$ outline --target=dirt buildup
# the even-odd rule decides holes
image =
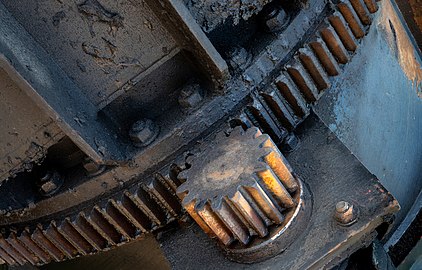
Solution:
[[[209,32],[216,28],[219,25],[224,23],[228,18],[236,25],[242,20],[248,20],[252,16],[258,13],[268,3],[272,1],[268,0],[206,0],[185,0],[185,2],[198,23],[205,32]]]

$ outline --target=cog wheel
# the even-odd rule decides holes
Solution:
[[[205,232],[213,238],[216,238],[230,259],[240,262],[255,262],[279,253],[291,243],[301,230],[296,228],[286,230],[299,220],[304,224],[310,206],[305,205],[304,187],[299,179],[295,177],[290,166],[269,136],[260,132],[258,128],[251,128],[246,131],[239,127],[234,129],[228,137],[223,134],[217,135],[216,139],[209,147],[193,158],[192,167],[178,176],[186,181],[177,190],[177,194],[182,200],[182,205],[190,215]]]

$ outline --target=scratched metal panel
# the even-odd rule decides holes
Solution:
[[[132,77],[142,72],[169,53],[176,47],[176,43],[167,30],[162,26],[157,18],[147,5],[143,1],[123,0],[116,1],[106,0],[74,0],[70,1],[58,0],[41,0],[27,1],[1,0],[13,15],[48,53],[52,55],[64,71],[84,90],[91,101],[98,106],[104,106],[108,97]]]
[[[381,182],[398,200],[402,208],[398,220],[405,215],[412,205],[422,186],[422,78],[421,59],[413,45],[394,8],[390,1],[382,1],[381,11],[376,17],[372,27],[353,59],[345,68],[344,73],[333,81],[332,87],[318,103],[315,108],[317,113],[340,139]]]
[[[0,68],[0,161],[0,186],[1,180],[22,170],[31,169],[33,161],[40,161],[45,155],[48,147],[60,139],[63,135],[60,130],[47,115],[38,108],[35,104],[10,78],[4,70]]]

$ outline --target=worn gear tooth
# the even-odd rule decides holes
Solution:
[[[306,100],[310,103],[315,102],[318,98],[318,91],[315,85],[309,75],[301,64],[295,60],[294,61],[293,63],[286,66],[287,71],[290,76],[294,82],[300,90]]]
[[[373,0],[364,0],[364,2],[366,6],[370,13],[374,13],[378,11],[378,7],[377,3]]]
[[[78,233],[82,235],[96,250],[100,251],[104,248],[107,247],[107,240],[102,237],[94,228],[91,221],[90,223],[83,212],[81,212],[76,218],[74,222],[72,222],[73,227],[78,231]]]
[[[289,192],[293,193],[298,189],[298,185],[296,180],[292,174],[292,169],[285,158],[281,154],[277,149],[271,148],[267,148],[267,152],[263,158],[280,180]]]
[[[0,247],[0,256],[7,264],[12,265],[16,265],[17,263],[7,252],[2,249],[2,247]]]
[[[89,254],[93,251],[92,247],[86,239],[81,235],[77,232],[70,222],[68,218],[66,218],[62,223],[61,225],[57,227],[58,231],[77,249],[80,254],[85,255]]]
[[[349,0],[352,6],[359,18],[361,22],[365,25],[370,25],[371,23],[371,19],[369,15],[369,12],[366,7],[362,0]]]
[[[335,30],[338,36],[346,49],[353,52],[357,49],[357,42],[353,34],[345,21],[343,17],[340,13],[336,11],[333,15],[328,18],[329,21],[332,26]]]
[[[265,237],[268,233],[266,225],[260,216],[252,206],[250,202],[247,199],[242,193],[243,187],[240,187],[233,197],[230,198],[231,201],[246,221],[256,234],[261,237]]]
[[[34,254],[45,264],[51,262],[51,259],[49,255],[32,240],[29,234],[25,229],[18,237],[19,240]]]
[[[327,27],[320,30],[320,34],[322,38],[325,42],[327,46],[336,59],[338,63],[342,64],[346,64],[349,60],[349,56],[347,51],[337,34],[333,27],[331,26],[327,26]]]
[[[122,241],[128,241],[130,238],[129,234],[125,231],[122,227],[115,219],[119,219],[114,215],[116,214],[109,205],[107,202],[107,205],[103,207],[96,206],[93,211],[95,211],[105,219],[107,223],[111,225],[118,233],[120,236],[121,234],[121,239],[116,243],[118,243]]]
[[[115,245],[121,241],[123,236],[122,235],[104,216],[101,210],[98,206],[95,206],[93,210],[91,211],[90,215],[86,217],[87,220],[95,231],[111,245]]]
[[[234,240],[234,236],[221,219],[212,209],[209,203],[207,202],[200,206],[195,205],[195,210],[202,219],[212,231],[217,238],[226,246],[231,244]]]
[[[262,96],[277,119],[282,125],[285,128],[290,131],[296,126],[297,122],[281,99],[275,91],[271,91],[270,93],[261,93]]]
[[[112,199],[110,199],[107,204],[105,209],[106,210],[102,212],[105,213],[111,218],[110,220],[106,217],[109,222],[115,223],[111,225],[115,226],[123,235],[124,235],[127,240],[134,239],[138,233],[137,234],[137,229],[124,214],[120,211],[118,207],[116,207],[117,203]]]
[[[45,230],[45,234],[46,238],[58,248],[64,255],[70,259],[74,258],[77,254],[77,250],[59,233],[56,227],[54,222],[51,222],[47,229]]]
[[[290,105],[295,113],[299,118],[303,118],[309,113],[309,109],[305,101],[301,95],[299,90],[289,77],[289,75],[282,74],[276,79],[275,83],[280,93],[284,98]]]
[[[142,232],[146,232],[152,229],[152,223],[150,219],[138,208],[136,206],[131,199],[124,195],[121,201],[118,201],[115,206],[117,208]]]
[[[65,259],[65,255],[45,236],[45,233],[41,227],[37,227],[39,228],[36,228],[31,237],[33,241],[37,243],[37,245],[41,247],[42,249],[48,253],[51,258],[52,258],[57,262],[61,261],[61,260]]]
[[[24,265],[27,261],[25,257],[17,250],[2,237],[0,237],[0,246],[14,261],[20,265]]]
[[[247,106],[247,111],[249,117],[255,120],[257,124],[263,131],[279,141],[282,141],[287,135],[287,131],[279,127],[274,121],[271,117],[258,99],[254,98],[253,104]]]
[[[153,194],[158,201],[167,209],[172,216],[177,217],[181,210],[180,204],[176,195],[172,193],[166,185],[162,182],[161,182],[159,178],[154,178],[147,187],[151,194]]]
[[[326,44],[322,39],[318,37],[315,41],[309,43],[309,45],[312,49],[322,65],[329,76],[337,76],[340,72],[340,68],[337,62],[331,52],[328,48]]]
[[[9,238],[5,239],[10,245],[14,247],[16,251],[17,251],[29,262],[33,265],[35,265],[39,264],[40,260],[40,259],[31,252],[31,250],[26,247],[16,236],[14,232],[13,232],[7,237]],[[0,244],[1,246],[1,242]]]
[[[137,207],[143,211],[152,221],[158,225],[164,224],[165,223],[167,219],[164,211],[150,196],[143,188],[144,187],[140,186],[137,191],[135,195],[134,195],[127,193],[126,194],[134,203]]]
[[[245,245],[249,242],[250,236],[246,227],[245,226],[227,202],[226,200],[222,200],[218,207],[213,207],[212,209],[226,226],[232,233],[235,238]]]
[[[318,61],[316,57],[312,51],[306,48],[301,48],[303,49],[299,49],[299,54],[298,58],[299,58],[303,65],[310,75],[312,79],[315,83],[317,87],[317,88],[321,93],[321,91],[330,87],[330,83],[327,75],[325,71]]]
[[[347,22],[355,37],[359,39],[364,37],[365,33],[365,28],[362,24],[359,18],[349,1],[343,0],[337,5],[337,6],[339,10]]]
[[[255,202],[260,208],[267,217],[273,222],[277,224],[281,224],[284,220],[284,217],[278,208],[270,198],[266,191],[257,183],[256,183],[252,186],[248,187],[244,187],[254,200]]]
[[[266,187],[283,207],[288,208],[292,208],[295,206],[295,202],[293,200],[291,196],[279,180],[272,170],[267,169],[256,173],[256,174],[259,179]]]

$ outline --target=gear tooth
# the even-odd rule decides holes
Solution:
[[[73,227],[79,232],[77,233],[81,234],[98,252],[107,246],[107,242],[94,228],[92,223],[88,220],[83,212],[80,212],[72,223]]]
[[[32,235],[32,240],[46,252],[48,253],[50,257],[54,259],[57,263],[58,262],[64,259],[65,255],[45,236],[45,232],[43,230],[41,226],[37,227],[39,228],[36,228]]]
[[[369,15],[369,13],[366,7],[362,1],[363,0],[349,0],[353,8],[357,14],[362,23],[366,25],[370,25],[371,23],[371,19]]]
[[[0,248],[4,250],[14,261],[20,265],[24,265],[27,261],[27,260],[21,252],[20,252],[14,247],[8,241],[2,237],[0,237]],[[5,257],[4,257],[5,259],[7,258]]]
[[[359,39],[365,36],[365,29],[363,25],[361,23],[358,17],[358,16],[348,1],[342,0],[337,6],[340,12],[343,16],[347,22],[353,33],[355,37]]]
[[[220,206],[215,208],[213,204],[212,209],[226,226],[232,233],[236,239],[240,241],[244,245],[248,244],[249,240],[250,240],[250,236],[247,229],[233,210],[228,203],[224,200],[218,205]]]
[[[261,237],[265,237],[268,233],[266,225],[262,219],[256,211],[242,193],[243,187],[241,187],[230,199],[233,204],[237,209],[255,233]]]
[[[54,221],[53,220],[45,231],[45,235],[47,239],[57,247],[64,255],[70,259],[74,258],[77,254],[77,250],[63,237],[57,229],[57,228]]]
[[[266,163],[272,170],[283,184],[288,191],[292,193],[298,189],[298,184],[292,173],[292,169],[288,163],[278,150],[279,149],[267,149],[267,153],[263,157],[263,159]]]
[[[338,63],[342,64],[346,64],[349,60],[349,55],[346,49],[334,29],[331,25],[328,25],[327,27],[320,30],[320,34],[322,38],[325,42],[327,46],[336,59]]]
[[[14,232],[12,232],[7,239],[4,239],[12,246],[29,262],[34,265],[37,265],[40,261],[40,260],[36,255],[32,253],[30,249],[28,248],[19,240]]]
[[[265,190],[257,183],[254,184],[256,185],[249,187],[245,187],[245,189],[250,195],[254,200],[254,201],[259,207],[266,216],[267,217],[273,222],[277,224],[279,224],[283,223],[284,219],[284,217],[275,204],[271,199]]]
[[[45,264],[51,262],[51,259],[47,253],[33,241],[27,229],[21,232],[21,233],[18,237],[19,240],[34,254]]]
[[[58,231],[77,249],[79,254],[84,255],[86,255],[92,252],[92,246],[76,231],[70,223],[69,219],[68,218],[63,221],[61,225],[57,227]]]
[[[377,3],[373,0],[364,0],[366,6],[370,13],[375,13],[376,11],[377,13],[378,7]]]
[[[282,207],[287,208],[291,208],[295,206],[295,202],[293,200],[291,196],[282,184],[278,178],[273,172],[272,170],[268,169],[266,170],[260,171],[256,173],[256,175],[259,179],[266,187],[277,200],[281,205]]]
[[[213,232],[214,235],[226,246],[231,244],[234,240],[234,236],[230,230],[226,227],[225,223],[223,223],[219,216],[214,212],[209,204],[210,203],[206,203],[202,205],[202,208],[198,208],[195,206],[196,209],[198,214],[204,221],[207,225]]]
[[[345,21],[341,13],[336,11],[333,15],[328,18],[329,21],[332,26],[335,30],[341,41],[346,49],[353,52],[356,50],[357,46],[357,42],[348,25]]]

